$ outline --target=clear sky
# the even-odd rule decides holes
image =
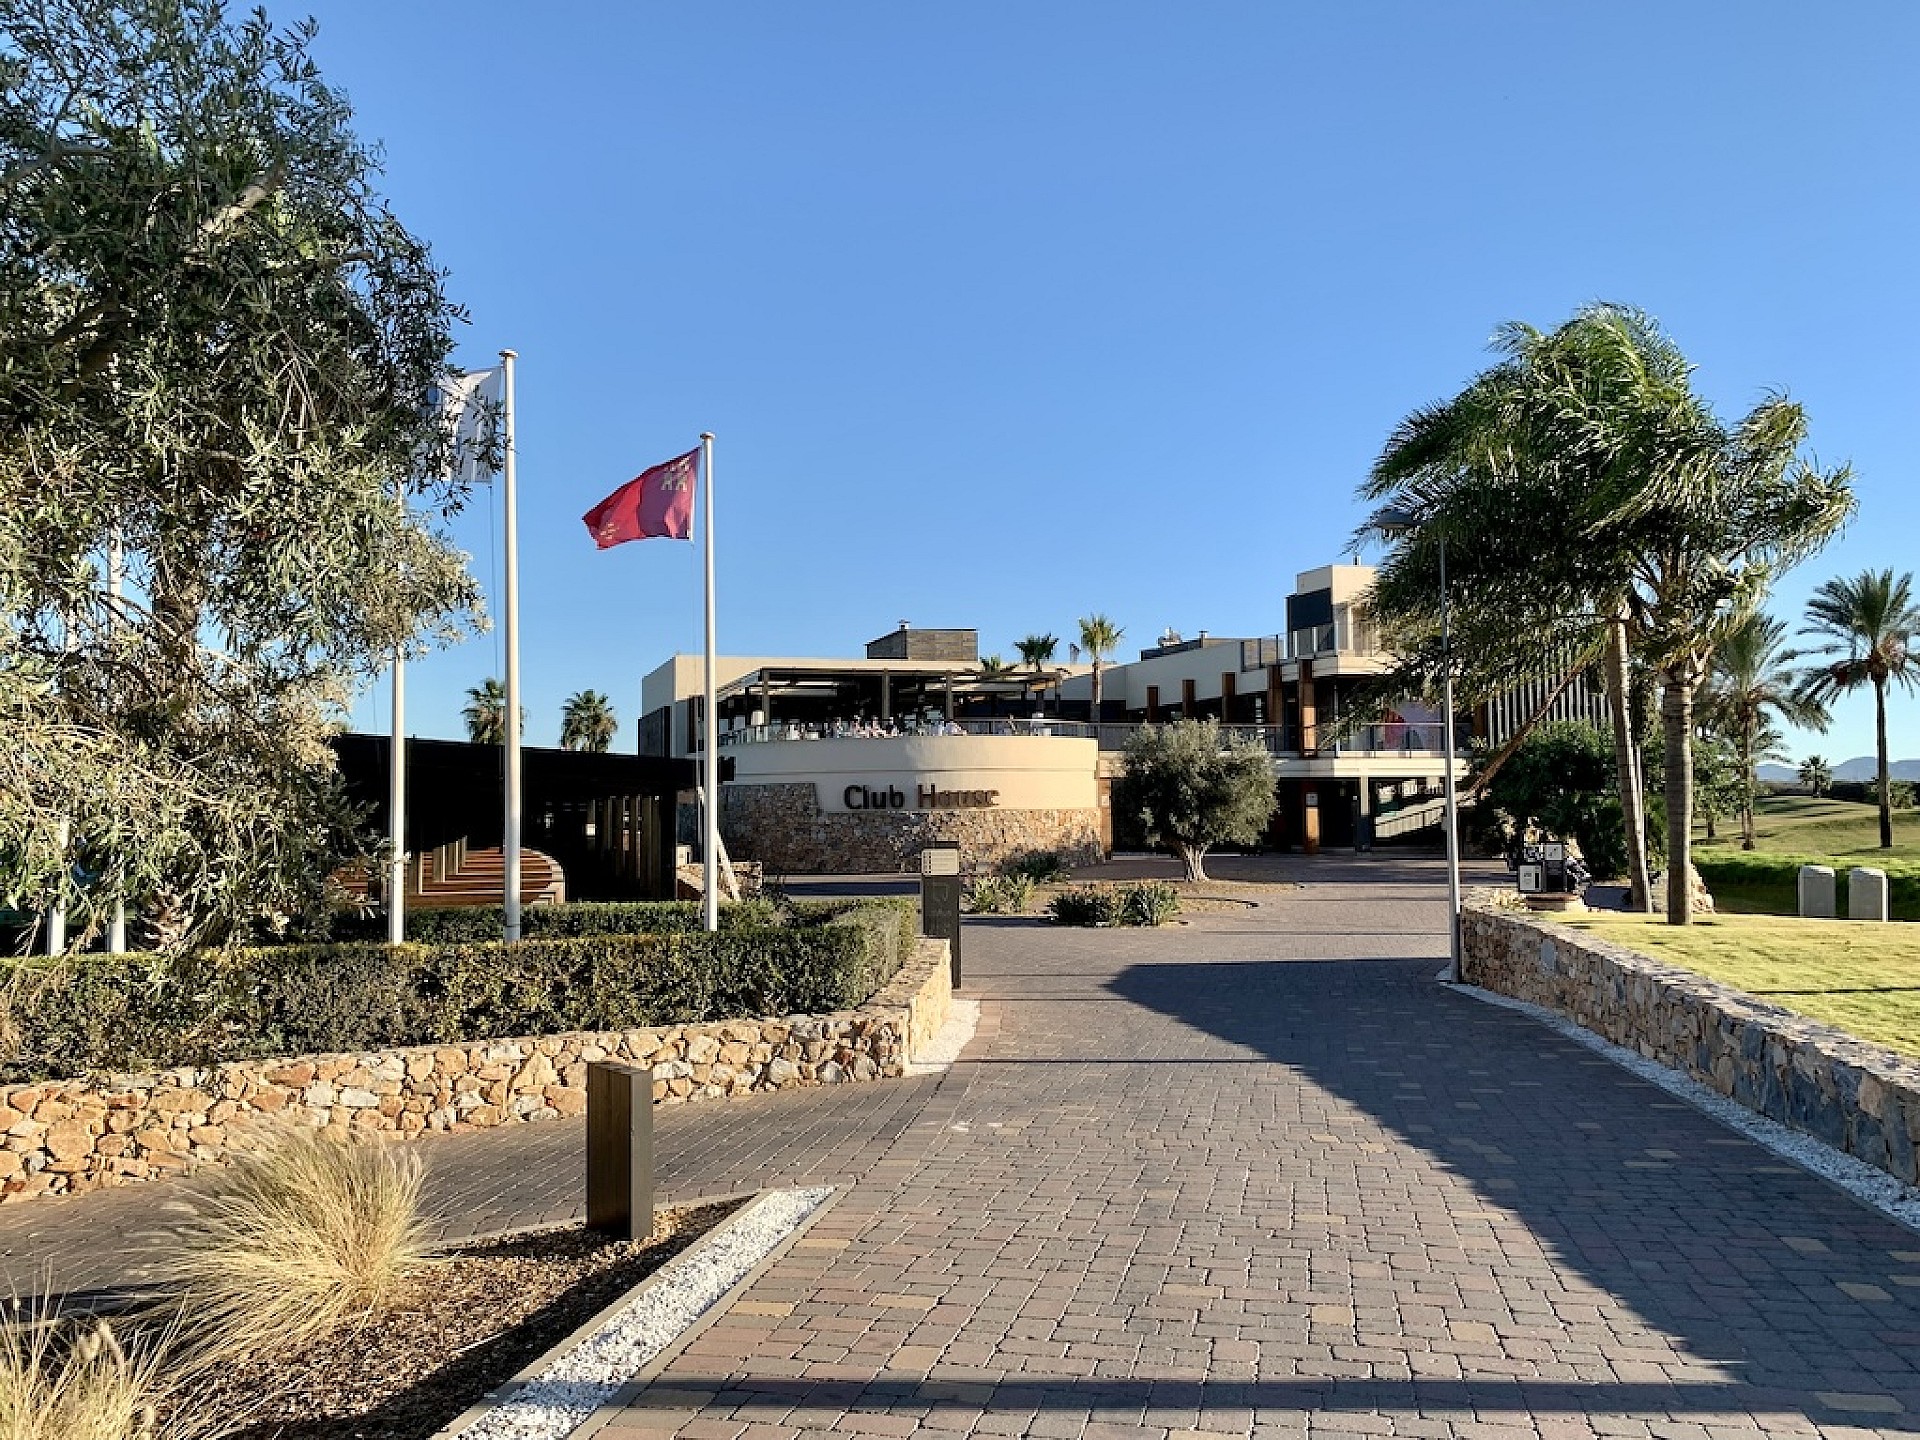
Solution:
[[[699,549],[661,540],[594,552],[579,515],[638,470],[717,434],[720,647],[724,653],[849,655],[896,624],[977,626],[990,653],[1037,629],[1071,639],[1077,616],[1101,610],[1125,628],[1124,657],[1161,631],[1274,634],[1295,572],[1338,558],[1362,512],[1353,491],[1393,424],[1412,407],[1450,395],[1487,362],[1486,339],[1509,318],[1549,327],[1596,298],[1653,312],[1699,367],[1699,387],[1730,417],[1778,388],[1808,407],[1818,459],[1855,466],[1860,516],[1842,540],[1777,586],[1774,609],[1794,621],[1815,584],[1866,567],[1911,567],[1919,475],[1920,191],[1915,188],[1920,8],[1908,3],[1350,3],[787,3],[269,2],[274,18],[319,20],[318,60],[387,152],[386,191],[405,224],[429,240],[471,316],[461,359],[478,368],[504,345],[518,350],[524,665],[530,743],[555,743],[563,697],[588,686],[612,696],[631,749],[643,673],[701,640]],[[412,670],[409,730],[458,737],[464,689],[501,670],[497,630]],[[497,596],[498,498],[484,491],[454,531]],[[1871,704],[1854,701],[1826,737],[1792,741],[1838,760],[1872,751]],[[1920,697],[1893,709],[1893,755],[1920,755]],[[384,686],[354,710],[360,728],[387,724]]]

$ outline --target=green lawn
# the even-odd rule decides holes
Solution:
[[[1920,925],[1799,920],[1759,915],[1722,915],[1698,920],[1691,927],[1670,927],[1654,917],[1600,912],[1564,918],[1563,922],[1669,963],[1681,966],[1857,1036],[1920,1058]]]
[[[1894,845],[1889,851],[1879,849],[1877,805],[1800,796],[1763,796],[1756,804],[1756,851],[1830,856],[1850,864],[1877,864],[1881,860],[1920,859],[1920,810],[1893,811]],[[1706,853],[1740,850],[1738,817],[1717,822],[1719,834],[1714,841],[1705,840],[1703,830],[1696,834],[1695,843]]]
[[[1893,811],[1895,846],[1884,851],[1878,847],[1877,807],[1871,804],[1798,796],[1763,797],[1756,809],[1756,850],[1741,851],[1736,825],[1722,826],[1722,833],[1713,843],[1696,834],[1695,861],[1722,911],[1794,916],[1797,911],[1797,871],[1801,864],[1825,864],[1835,869],[1840,913],[1846,913],[1847,870],[1858,865],[1883,869],[1889,874],[1893,917],[1902,920],[1920,920],[1920,812]]]

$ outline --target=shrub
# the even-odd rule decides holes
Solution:
[[[972,910],[979,914],[1024,913],[1031,903],[1035,889],[1035,881],[1021,872],[977,877],[971,884],[969,897]]]
[[[428,1237],[421,1213],[422,1163],[417,1149],[371,1141],[354,1143],[317,1130],[285,1130],[220,1171],[201,1204],[199,1223],[188,1231],[172,1266],[186,1314],[195,1331],[262,1352],[294,1350],[318,1340],[351,1319],[374,1317],[390,1307],[428,1260]]]
[[[1054,896],[1047,909],[1056,923],[1074,926],[1112,926],[1120,923],[1122,899],[1116,890],[1089,886],[1083,886],[1063,890]]]
[[[1148,881],[1125,886],[1120,892],[1120,924],[1132,926],[1157,927],[1173,919],[1181,908],[1180,894],[1175,886],[1163,881]]]
[[[913,951],[917,932],[909,899],[861,899],[796,906],[784,927],[583,936],[518,942],[296,945],[172,956],[149,954],[36,957],[5,964],[0,999],[8,1045],[0,1080],[14,1081],[110,1070],[213,1064],[223,1060],[444,1043],[575,1030],[618,1029],[765,1014],[815,1013],[857,1007],[892,978]]]
[[[1030,851],[1011,856],[999,864],[999,874],[1004,877],[1023,877],[1034,885],[1058,883],[1069,878],[1071,871],[1066,859],[1058,852]]]

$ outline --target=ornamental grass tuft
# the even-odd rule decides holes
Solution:
[[[219,1419],[191,1412],[189,1402],[197,1370],[174,1353],[172,1329],[148,1330],[131,1343],[123,1340],[106,1321],[71,1323],[48,1319],[36,1312],[44,1307],[16,1303],[0,1324],[0,1440],[216,1440],[235,1431],[231,1417]]]
[[[354,1321],[375,1317],[395,1303],[430,1260],[420,1201],[425,1167],[411,1147],[339,1138],[324,1130],[276,1131],[262,1149],[242,1155],[215,1177],[173,1270],[187,1323],[197,1335],[218,1336],[233,1349],[256,1354],[299,1347]]]

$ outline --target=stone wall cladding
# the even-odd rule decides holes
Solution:
[[[819,811],[814,785],[808,783],[730,784],[723,791],[722,826],[728,852],[760,861],[769,874],[899,873],[919,870],[919,852],[934,840],[957,840],[969,865],[985,869],[1017,855],[1038,851],[1066,855],[1069,864],[1095,864],[1103,857],[1098,809],[1022,810],[993,808],[840,814]]]
[[[833,1014],[754,1018],[609,1032],[578,1032],[358,1053],[233,1062],[206,1069],[176,1069],[145,1075],[109,1075],[0,1088],[0,1204],[178,1174],[247,1147],[251,1131],[268,1119],[394,1137],[464,1131],[583,1113],[587,1062],[605,1060],[654,1067],[656,1104],[711,1099],[793,1087],[897,1077],[944,1023],[952,1003],[947,941],[922,939],[911,962],[864,1006]]]
[[[1754,1111],[1817,1138],[1910,1184],[1920,1182],[1920,1063],[1700,976],[1588,935],[1533,918],[1469,905],[1463,915],[1464,978],[1475,985],[1556,1011],[1615,1044],[1676,1069]]]

